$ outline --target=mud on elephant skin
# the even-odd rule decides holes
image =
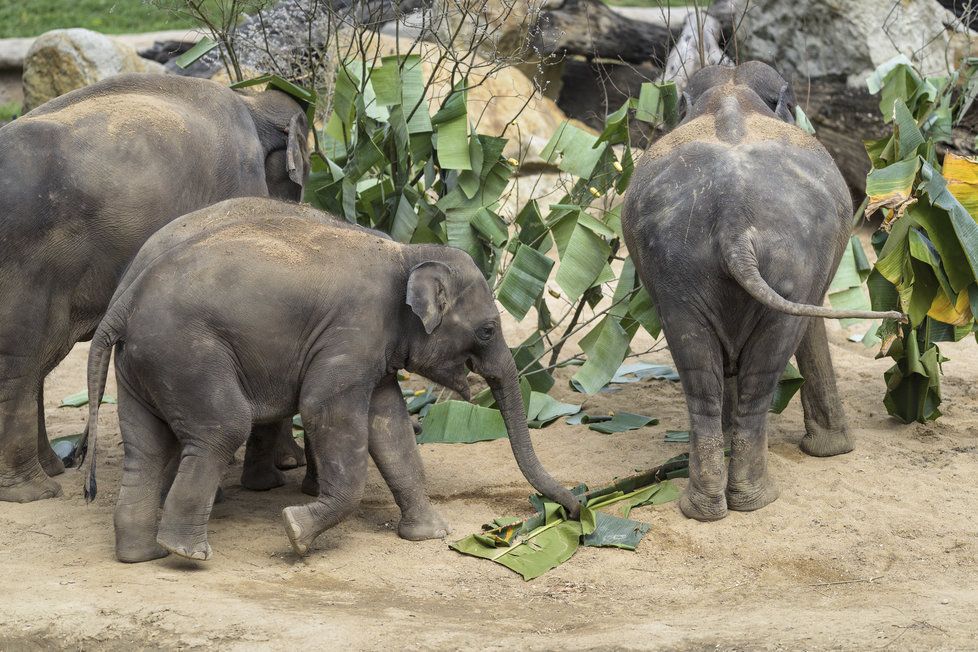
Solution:
[[[781,373],[793,353],[807,382],[801,388],[806,430],[801,449],[812,455],[834,455],[852,451],[853,444],[838,395],[822,318],[903,318],[899,313],[831,310],[820,306],[850,236],[852,208],[849,192],[834,162],[817,140],[793,125],[794,96],[781,75],[763,63],[751,62],[735,67],[707,67],[694,74],[684,95],[686,114],[680,125],[650,146],[637,167],[623,206],[622,223],[626,244],[662,318],[663,328],[687,398],[691,433],[689,485],[679,505],[685,515],[702,520],[720,519],[731,509],[746,511],[763,507],[779,495],[767,469],[766,416]],[[724,438],[730,439],[731,457],[728,468],[724,456]]]
[[[48,477],[63,472],[63,466],[51,450],[44,427],[42,388],[45,377],[65,356],[74,343],[91,337],[125,268],[147,237],[176,217],[231,197],[271,195],[298,200],[307,172],[307,126],[303,108],[285,93],[272,90],[245,96],[208,80],[158,75],[121,75],[59,97],[0,129],[0,501],[25,502],[60,495],[60,486]]]
[[[395,373],[401,368],[414,372],[468,396],[468,370],[481,374],[492,390],[505,421],[516,460],[532,486],[576,514],[579,501],[543,469],[532,448],[514,362],[500,329],[500,317],[485,279],[468,254],[450,247],[400,244],[367,230],[328,219],[310,207],[263,199],[242,199],[226,201],[182,218],[150,239],[145,247],[165,252],[154,257],[140,255],[130,268],[93,339],[89,362],[89,392],[96,398],[103,392],[110,352],[115,345],[121,428],[125,451],[125,468],[115,516],[117,555],[123,561],[144,561],[172,552],[195,560],[210,558],[207,524],[220,475],[257,424],[273,426],[300,412],[319,485],[317,501],[283,510],[287,534],[297,554],[306,554],[316,537],[350,514],[357,507],[365,485],[368,453],[374,458],[401,511],[399,534],[408,539],[442,537],[448,530],[425,494],[421,459]],[[179,469],[157,523],[162,470],[173,455],[180,455]],[[94,440],[99,403],[93,397],[89,423]],[[170,247],[157,245],[156,239],[178,242]],[[188,238],[175,235],[184,228],[194,235]]]

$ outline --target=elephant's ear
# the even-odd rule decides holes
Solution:
[[[421,320],[427,334],[431,334],[439,325],[450,304],[450,294],[452,271],[450,267],[438,261],[427,261],[412,268],[407,283],[406,302]]]
[[[308,126],[305,114],[298,111],[291,119],[288,127],[287,136],[286,165],[289,178],[300,187],[304,185],[309,166],[308,141]]]
[[[780,89],[776,106],[774,111],[777,117],[787,123],[794,124],[795,122],[794,114],[795,102],[793,94],[789,84],[785,83]]]

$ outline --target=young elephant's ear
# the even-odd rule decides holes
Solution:
[[[304,185],[309,170],[308,135],[308,126],[306,117],[304,113],[298,112],[291,118],[288,128],[287,136],[286,165],[289,178],[300,187]]]
[[[427,261],[412,268],[407,283],[406,302],[421,320],[427,334],[431,334],[440,324],[449,307],[452,270],[446,264],[436,261]]]
[[[776,116],[783,121],[791,124],[795,123],[794,111],[795,107],[795,100],[790,85],[786,82],[781,88],[778,96],[778,100],[775,109]]]

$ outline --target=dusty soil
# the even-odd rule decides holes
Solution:
[[[374,468],[359,513],[322,537],[310,557],[299,560],[290,549],[278,517],[282,507],[307,500],[298,490],[301,471],[290,471],[290,486],[254,494],[239,487],[240,461],[225,477],[226,502],[216,506],[210,528],[215,557],[203,565],[170,558],[138,565],[119,564],[113,557],[112,509],[120,477],[121,449],[114,405],[102,409],[100,496],[90,507],[83,504],[80,473],[70,470],[62,478],[64,497],[27,505],[0,504],[0,648],[101,647],[339,648],[672,649],[973,649],[978,631],[978,517],[978,348],[972,340],[946,347],[945,416],[936,424],[903,426],[887,417],[881,405],[883,370],[889,366],[833,325],[830,337],[848,414],[858,439],[858,451],[832,460],[808,458],[797,449],[803,425],[798,401],[770,421],[772,471],[781,484],[781,499],[765,509],[706,525],[683,518],[674,503],[633,512],[653,528],[636,552],[583,547],[571,561],[528,584],[501,566],[453,553],[442,540],[411,544],[395,536],[397,509]],[[663,442],[664,429],[685,429],[684,403],[678,384],[653,380],[587,399],[587,407],[658,415],[661,425],[611,437],[561,423],[533,434],[539,453],[552,472],[567,485],[581,481],[596,485],[665,460],[685,447]],[[522,479],[504,440],[484,444],[422,447],[432,498],[460,537],[497,515],[526,513],[529,487]],[[60,398],[84,387],[84,343],[48,378],[46,412],[52,438],[81,431],[86,410],[56,407]],[[564,388],[557,397],[578,402],[582,397]],[[668,361],[667,351],[646,356],[653,361]]]

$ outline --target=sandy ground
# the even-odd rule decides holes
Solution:
[[[239,487],[240,461],[224,478],[228,500],[214,509],[210,539],[216,554],[206,565],[170,559],[135,565],[118,564],[113,555],[112,509],[120,477],[121,449],[114,405],[103,408],[98,501],[86,507],[77,470],[63,475],[64,497],[27,505],[0,504],[0,649],[175,647],[433,648],[580,649],[974,649],[978,603],[978,482],[978,348],[972,340],[943,348],[951,358],[944,381],[946,414],[937,424],[903,426],[888,418],[881,406],[882,372],[888,365],[834,326],[830,338],[849,417],[858,437],[858,451],[835,459],[809,459],[797,449],[803,423],[798,401],[770,421],[772,470],[782,487],[781,499],[762,510],[706,525],[683,518],[674,503],[633,512],[653,527],[636,552],[583,547],[572,560],[529,584],[501,566],[456,554],[442,541],[410,543],[395,536],[397,509],[373,467],[364,501],[356,515],[321,537],[308,559],[295,557],[280,526],[280,509],[306,500],[297,490],[302,471],[289,472],[291,485],[263,494]],[[587,407],[658,415],[661,425],[611,437],[561,423],[534,434],[538,452],[551,471],[568,486],[581,480],[596,485],[665,460],[685,447],[663,442],[664,430],[686,428],[684,404],[678,384],[653,380],[587,399]],[[432,499],[461,537],[497,515],[526,513],[528,492],[504,440],[468,446],[429,445],[422,448]],[[52,438],[81,431],[86,410],[56,407],[60,398],[84,387],[84,343],[48,378],[46,414]],[[580,402],[581,396],[562,388],[557,397]],[[646,356],[653,361],[668,361],[667,351]]]

